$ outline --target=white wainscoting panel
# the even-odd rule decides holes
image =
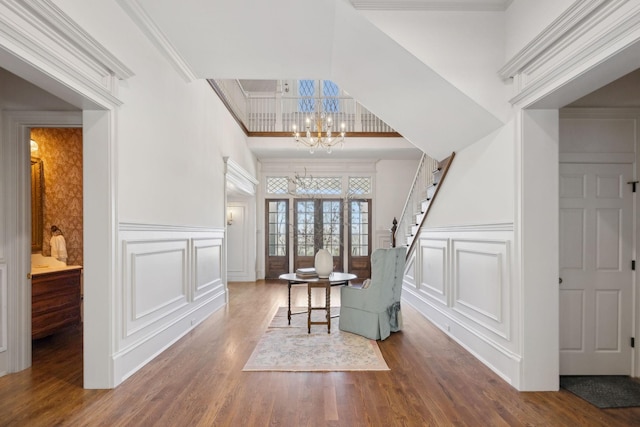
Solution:
[[[415,252],[406,260],[405,267],[405,271],[403,279],[403,287],[410,287],[414,290],[418,289],[417,288],[416,283],[416,254]]]
[[[420,293],[426,297],[434,300],[445,306],[449,305],[448,297],[449,295],[447,284],[449,271],[449,262],[448,258],[449,244],[449,239],[420,239],[421,276],[421,280],[419,288]]]
[[[193,301],[197,300],[206,296],[212,292],[219,291],[223,285],[221,271],[222,273],[222,249],[223,239],[195,239],[192,241],[193,247],[193,257],[195,277],[193,283]]]
[[[187,304],[188,280],[187,256],[188,240],[180,240],[136,241],[124,242],[125,259],[129,261],[125,267],[124,294],[125,320],[125,335],[129,336],[177,310]]]
[[[414,253],[410,255],[403,285],[402,301],[411,305],[495,372],[515,387],[519,386],[521,367],[519,325],[519,289],[514,283],[512,261],[513,223],[443,227],[423,230],[418,237],[418,244]],[[412,273],[410,262],[415,258],[417,266]]]
[[[122,253],[120,270],[123,278],[123,287],[116,292],[119,303],[115,324],[122,332],[120,339],[115,343],[114,366],[116,385],[135,372],[218,309],[224,306],[226,299],[226,288],[223,265],[224,229],[122,223],[119,231]]]
[[[466,240],[453,239],[452,243],[453,259],[453,292],[454,300],[453,309],[476,324],[504,339],[509,340],[510,290],[510,284],[508,263],[509,245],[506,241]]]

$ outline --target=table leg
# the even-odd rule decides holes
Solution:
[[[327,322],[328,332],[330,335],[331,319],[331,313],[330,315],[331,308],[330,303],[331,287],[330,283],[327,283],[326,288],[326,318]]]
[[[290,281],[288,283],[288,310],[287,314],[288,318],[288,325],[292,324],[291,323],[291,287],[292,285]]]
[[[310,334],[311,323],[312,303],[311,291],[312,287],[309,283],[307,284],[308,288],[308,333]]]

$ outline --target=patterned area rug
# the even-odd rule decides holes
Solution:
[[[560,376],[560,386],[585,400],[599,408],[616,408],[640,406],[640,382],[627,376]]]
[[[339,317],[331,318],[331,333],[328,335],[326,325],[312,325],[310,334],[308,333],[306,308],[292,308],[292,312],[305,312],[292,316],[291,326],[287,324],[287,307],[280,307],[257,345],[242,371],[356,371],[389,370],[375,340],[370,340],[364,337],[339,330]],[[313,311],[313,320],[323,320],[324,311]],[[332,315],[339,314],[339,308],[332,306]]]

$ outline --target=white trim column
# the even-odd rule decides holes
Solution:
[[[520,284],[521,342],[521,355],[522,359],[520,381],[516,388],[522,391],[540,391],[559,390],[559,298],[558,283],[559,272],[558,211],[558,176],[559,140],[558,131],[559,117],[558,110],[520,110],[516,119],[516,207],[516,262],[517,280]]]

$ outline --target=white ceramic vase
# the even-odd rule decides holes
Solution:
[[[333,258],[329,251],[325,249],[319,249],[315,256],[315,269],[317,274],[319,278],[328,278],[333,270]]]

